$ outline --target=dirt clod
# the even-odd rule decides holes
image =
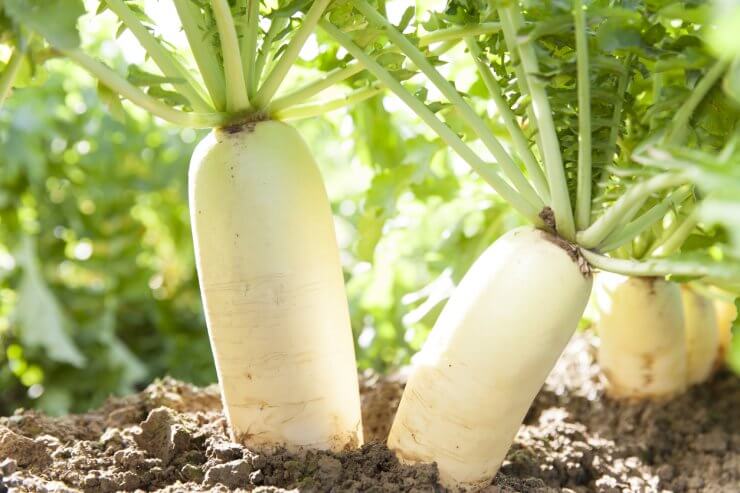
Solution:
[[[300,456],[281,450],[262,456],[230,440],[216,387],[201,389],[169,379],[155,382],[140,394],[110,400],[99,410],[82,415],[51,418],[30,410],[0,420],[0,493],[9,487],[14,492],[77,492],[154,491],[165,493],[250,491],[263,493],[306,492],[442,492],[435,465],[403,466],[383,444],[403,390],[403,377],[384,378],[368,372],[360,378],[365,434],[370,443],[356,450],[338,454],[310,451]],[[495,480],[482,491],[489,493],[538,492],[714,492],[737,491],[740,475],[740,378],[721,372],[711,381],[671,401],[630,403],[612,400],[605,396],[599,368],[594,361],[595,349],[592,335],[576,335],[536,398]]]
[[[232,489],[249,486],[250,481],[251,467],[247,461],[243,459],[239,459],[223,464],[219,464],[212,467],[205,473],[205,484],[210,485],[214,485],[218,482]]]
[[[0,457],[9,458],[14,459],[17,465],[21,467],[35,467],[40,468],[48,465],[52,460],[41,436],[35,440],[16,433],[5,427],[0,426]]]
[[[243,453],[242,445],[236,444],[237,443],[214,440],[208,445],[208,458],[219,461],[231,461],[242,457]]]
[[[5,476],[12,474],[16,471],[18,466],[17,461],[11,458],[5,458],[0,464],[0,477]]]

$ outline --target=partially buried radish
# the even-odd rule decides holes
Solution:
[[[598,315],[597,329],[600,340],[598,360],[607,381],[607,392],[615,398],[665,398],[682,392],[687,386],[687,370],[686,339],[684,333],[684,319],[680,289],[677,284],[656,277],[638,278],[609,273],[599,273],[596,277],[594,292],[594,304]]]
[[[483,486],[495,475],[533,399],[574,331],[586,305],[591,287],[590,271],[575,247],[545,232],[529,227],[521,227],[502,236],[473,264],[446,305],[420,353],[414,359],[413,368],[388,439],[388,444],[403,462],[436,462],[443,484],[469,489]]]
[[[191,217],[199,278],[209,331],[227,415],[235,439],[259,449],[282,444],[293,450],[308,448],[339,450],[360,445],[363,441],[357,376],[347,303],[330,207],[319,171],[307,147],[295,129],[277,121],[264,121],[213,130],[198,146],[193,155],[189,176]]]

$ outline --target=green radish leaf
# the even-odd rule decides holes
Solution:
[[[18,257],[23,268],[22,276],[18,292],[18,303],[15,310],[15,317],[17,321],[24,329],[20,332],[23,344],[29,347],[42,347],[50,360],[81,367],[85,364],[85,358],[76,346],[66,331],[67,320],[59,303],[44,280],[36,254],[36,250],[31,237],[25,237]]]
[[[299,12],[310,6],[313,0],[295,0],[287,5],[280,8],[272,11],[272,15],[276,17],[290,17]]]
[[[382,235],[383,227],[386,221],[395,214],[398,196],[407,190],[414,174],[414,166],[398,166],[390,169],[383,169],[375,175],[366,196],[363,212],[358,223],[358,234],[359,238],[356,249],[356,253],[361,260],[372,260],[376,246]]]
[[[613,53],[616,51],[641,47],[643,43],[640,31],[637,27],[626,25],[615,19],[609,19],[600,26],[597,32],[597,38],[601,48],[608,53]]]
[[[382,236],[383,226],[386,220],[383,210],[377,207],[372,207],[364,210],[357,222],[357,229],[359,238],[355,247],[355,253],[360,260],[370,261],[374,258],[375,249]]]
[[[172,84],[183,82],[183,79],[179,78],[166,77],[164,76],[148,72],[135,65],[129,65],[128,70],[127,79],[133,84],[137,86],[154,86],[167,83]]]
[[[97,88],[98,94],[101,100],[105,105],[113,118],[120,122],[125,122],[127,116],[119,95],[111,90],[105,85],[99,82],[98,81]]]
[[[159,99],[160,99],[169,105],[175,107],[189,107],[189,100],[177,92],[164,89],[160,86],[151,86],[147,91],[148,94]]]
[[[710,12],[710,5],[693,5],[688,2],[674,2],[662,8],[658,12],[659,16],[668,21],[680,20],[698,24],[702,24],[709,18]]]
[[[404,32],[413,18],[415,13],[415,7],[409,6],[404,12],[398,25],[397,28],[400,32]]]
[[[713,2],[712,17],[714,28],[707,31],[707,39],[709,45],[717,56],[729,58],[740,55],[740,43],[738,43],[738,32],[740,32],[740,4],[734,0],[716,0]]]
[[[81,0],[3,0],[3,5],[7,15],[19,24],[24,25],[39,33],[54,46],[61,49],[72,49],[77,47],[80,42],[77,26],[77,19],[86,12]]]
[[[112,367],[120,369],[121,373],[121,387],[125,389],[141,381],[145,380],[148,374],[147,368],[116,335],[116,317],[117,303],[111,302],[102,315],[94,324],[95,331],[97,338],[107,350],[106,359]]]
[[[406,57],[400,53],[386,52],[379,55],[376,59],[378,63],[386,67],[388,70],[395,71],[401,70]]]

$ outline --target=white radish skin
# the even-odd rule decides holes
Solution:
[[[214,129],[197,147],[192,158],[189,175],[189,199],[199,281],[225,409],[234,439],[258,450],[268,450],[281,445],[295,451],[306,449],[340,450],[361,445],[363,441],[357,375],[347,302],[329,202],[317,167],[305,143],[295,129],[283,123],[268,121],[225,130]]]
[[[437,462],[442,483],[450,488],[474,489],[486,485],[496,473],[531,403],[576,327],[588,300],[591,287],[590,275],[584,275],[577,264],[562,247],[550,241],[547,234],[528,226],[511,231],[500,238],[480,256],[464,277],[445,307],[420,353],[414,359],[413,367],[388,439],[388,445],[404,463]]]
[[[699,294],[687,285],[681,285],[681,294],[684,311],[687,363],[687,377],[689,386],[706,381],[717,367],[720,352],[719,331],[713,302],[708,298]]]
[[[686,343],[684,335],[684,320],[679,285],[656,278],[627,277],[610,273],[599,273],[596,278],[594,290],[595,305],[598,312],[598,332],[600,339],[598,359],[607,381],[607,391],[612,397],[633,399],[669,397],[685,390],[687,378]]]
[[[719,363],[721,364],[727,359],[727,355],[729,351],[732,339],[732,326],[738,315],[734,300],[733,302],[722,300],[715,300],[714,303],[718,326],[719,336]]]

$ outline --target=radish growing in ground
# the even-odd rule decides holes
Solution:
[[[706,381],[722,360],[721,336],[713,300],[687,284],[682,285],[659,278],[640,278],[601,273],[596,278],[592,302],[595,319],[595,327],[599,336],[598,360],[607,384],[607,391],[612,397],[633,399],[673,397],[691,386]]]
[[[595,282],[596,288],[592,300],[595,313],[594,324],[600,339],[598,358],[607,386],[607,392],[614,397],[635,399],[646,398],[664,398],[678,395],[690,386],[705,381],[717,366],[720,356],[719,330],[712,301],[685,283],[681,285],[658,278],[632,278],[604,273],[598,275]],[[695,216],[689,212],[678,226],[669,227],[661,234],[655,234],[655,228],[647,235],[639,237],[640,243],[650,245],[644,252],[643,259],[650,255],[667,255],[675,252],[691,233],[696,223]],[[684,209],[692,209],[694,204],[683,204]],[[680,202],[688,202],[682,196]],[[641,255],[633,250],[633,255]],[[673,208],[680,205],[674,202]]]
[[[422,26],[432,33],[420,39],[418,31],[404,35],[410,17],[404,16],[399,29],[367,0],[351,0],[331,19],[340,19],[339,26],[324,21],[321,26],[425,123],[506,200],[534,225],[534,229],[515,230],[497,240],[468,271],[440,315],[422,350],[416,357],[387,443],[404,463],[436,462],[444,485],[466,489],[480,488],[492,480],[531,402],[577,324],[590,294],[592,269],[660,279],[668,274],[710,278],[736,276],[737,266],[729,268],[707,257],[689,260],[679,258],[635,260],[636,255],[609,256],[661,221],[670,208],[690,197],[692,176],[679,168],[645,168],[638,171],[629,154],[637,138],[652,146],[650,131],[633,122],[632,112],[646,110],[643,101],[632,96],[644,79],[635,68],[654,63],[644,51],[618,50],[598,43],[594,33],[600,27],[619,42],[619,30],[648,29],[648,16],[609,23],[609,8],[587,9],[577,0],[569,10],[557,5],[511,2],[448,2],[444,12],[430,14]],[[485,89],[489,104],[479,104],[456,87],[438,67],[443,64],[421,39],[433,39],[441,46],[463,41],[479,76],[478,93]],[[720,61],[703,68],[694,96],[668,107],[677,110],[674,125],[663,132],[669,141],[691,129],[690,118],[706,93],[725,72],[726,64]],[[406,55],[405,65],[419,72],[418,83],[432,86],[442,99],[426,102],[430,90],[401,84],[375,58],[391,51]],[[500,125],[491,131],[488,110],[491,106]],[[677,290],[667,296],[667,307],[680,303]],[[473,148],[460,137],[461,132],[480,142]],[[500,142],[498,136],[505,131],[510,146]],[[619,138],[630,140],[630,145],[619,145]],[[365,26],[376,29],[368,35]]]
[[[100,6],[113,12],[146,51],[161,73],[150,73],[144,67],[129,71],[129,81],[76,46],[57,43],[54,19],[38,0],[26,10],[15,0],[8,0],[14,18],[48,39],[55,48],[95,76],[112,96],[111,105],[120,105],[118,95],[179,126],[213,129],[194,150],[189,175],[189,199],[197,268],[209,332],[225,408],[234,438],[258,450],[281,446],[294,450],[308,448],[343,450],[363,443],[357,375],[347,302],[330,207],[318,167],[298,132],[283,120],[316,115],[372,96],[380,90],[359,80],[356,90],[340,98],[321,101],[311,100],[320,92],[361,72],[358,66],[338,67],[322,77],[288,93],[278,90],[330,1],[284,2],[268,7],[255,0],[173,1],[199,73],[188,69],[167,43],[155,36],[148,26],[155,25],[138,3],[122,0],[106,0]],[[81,9],[79,0],[54,0],[53,7],[65,5]]]
[[[600,340],[598,351],[599,364],[608,384],[607,390],[612,396],[624,398],[670,397],[687,389],[687,344],[681,290],[677,284],[654,277],[632,277],[603,272],[597,275],[594,290],[594,304],[597,315],[597,329]]]

